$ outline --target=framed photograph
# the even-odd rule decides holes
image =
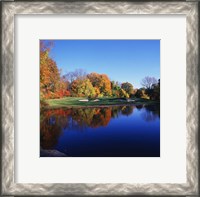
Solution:
[[[160,73],[160,40],[40,40],[40,157],[53,157],[57,156],[70,157],[160,157]],[[147,76],[151,73],[154,76]]]
[[[32,2],[15,2],[2,1],[1,5],[2,13],[1,19],[2,33],[1,49],[2,53],[2,100],[1,104],[2,114],[2,176],[1,195],[144,195],[194,195],[199,195],[198,150],[199,105],[198,101],[199,87],[199,74],[198,21],[199,7],[198,2],[168,2],[164,1],[148,2],[111,1],[107,2],[100,1]]]

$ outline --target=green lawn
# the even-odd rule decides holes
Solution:
[[[131,99],[117,98],[110,97],[98,98],[99,101],[96,101],[95,103],[94,99],[89,99],[89,101],[87,102],[79,101],[88,98],[78,97],[64,97],[66,98],[58,99],[50,99],[45,101],[48,105],[47,107],[55,108],[62,107],[81,107],[98,106],[102,106],[117,105],[121,105],[144,104],[149,104],[158,103],[158,101],[151,101],[151,100],[135,98]]]

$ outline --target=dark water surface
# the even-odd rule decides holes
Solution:
[[[149,105],[147,106],[139,105],[137,106],[123,106],[101,107],[62,109],[52,109],[41,112],[40,138],[40,143],[41,149],[40,156],[58,156],[81,157],[160,157],[160,109],[159,105]]]

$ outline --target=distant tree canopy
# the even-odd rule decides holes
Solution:
[[[153,77],[148,76],[141,80],[141,85],[144,87],[140,89],[134,89],[133,85],[129,82],[120,83],[117,81],[110,81],[109,77],[105,74],[100,74],[95,72],[87,74],[84,70],[80,69],[66,73],[65,75],[61,75],[61,72],[58,68],[56,63],[50,56],[50,52],[53,46],[53,42],[45,42],[41,41],[40,44],[40,96],[41,100],[46,99],[60,98],[68,96],[79,97],[97,98],[98,97],[109,96],[121,98],[128,98],[132,97],[148,99],[156,100],[160,100],[160,78],[158,81]]]

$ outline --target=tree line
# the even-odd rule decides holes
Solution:
[[[46,99],[50,99],[66,97],[72,96],[73,97],[81,97],[96,98],[100,97],[109,96],[121,98],[131,98],[135,97],[140,98],[155,100],[160,100],[160,80],[157,80],[153,77],[146,76],[141,82],[142,88],[138,89],[134,89],[133,85],[128,82],[121,83],[116,81],[110,81],[109,77],[106,74],[92,73],[87,74],[84,70],[80,69],[68,73],[64,75],[61,74],[61,70],[59,70],[55,61],[49,55],[52,45],[45,44],[42,41],[40,44],[40,96],[41,100]]]

